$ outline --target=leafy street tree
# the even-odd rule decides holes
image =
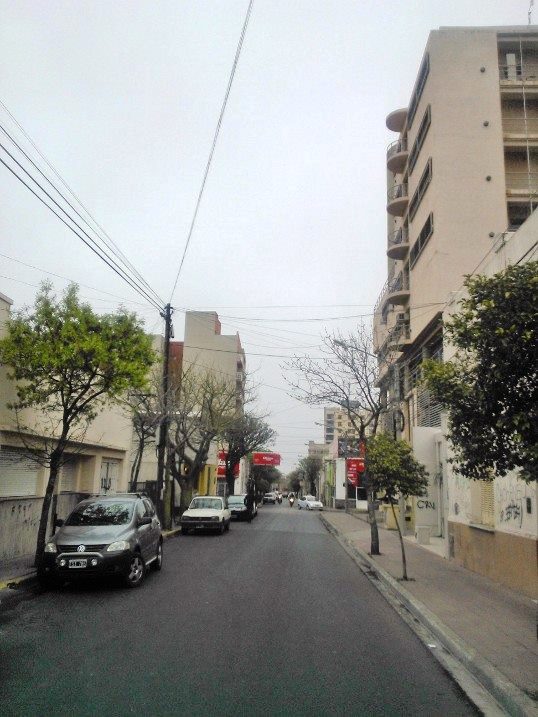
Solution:
[[[288,474],[287,479],[288,489],[298,495],[301,489],[302,471],[299,469],[295,469]]]
[[[386,434],[378,434],[368,440],[367,457],[368,472],[370,480],[376,493],[383,492],[390,504],[397,527],[400,541],[402,557],[403,580],[408,580],[404,542],[399,522],[396,518],[394,504],[399,496],[404,497],[425,495],[427,491],[428,479],[425,467],[414,459],[411,447],[404,441],[395,439]]]
[[[255,465],[251,467],[251,478],[253,479],[255,492],[259,501],[263,494],[270,491],[273,485],[275,485],[279,483],[282,477],[281,473],[275,466]]]
[[[323,337],[323,358],[295,357],[284,367],[299,375],[296,380],[288,380],[296,398],[309,405],[337,405],[345,410],[360,440],[365,440],[367,434],[375,436],[381,414],[386,408],[383,404],[376,384],[379,368],[378,359],[373,353],[373,343],[371,333],[364,325],[360,325],[355,333],[345,336],[339,333],[327,334]],[[379,540],[374,503],[375,495],[366,472],[363,477],[367,493],[368,510],[371,533],[371,554],[379,555]],[[384,356],[381,361],[389,361]]]
[[[39,524],[35,560],[38,565],[44,550],[52,498],[64,452],[72,440],[82,440],[86,430],[101,408],[108,402],[118,402],[130,389],[143,390],[148,372],[154,358],[150,340],[136,316],[122,310],[114,314],[96,315],[89,305],[79,301],[77,286],[71,285],[60,300],[53,295],[51,284],[44,283],[36,298],[34,307],[20,312],[7,322],[8,334],[0,343],[0,362],[11,367],[10,378],[16,382],[16,402],[10,406],[15,411],[20,437],[39,462],[50,468]],[[38,416],[33,426],[24,425],[23,409],[34,408]]]
[[[170,403],[169,460],[169,467],[173,477],[178,481],[181,487],[181,510],[185,509],[189,504],[192,492],[207,461],[211,443],[233,425],[237,416],[235,383],[230,382],[226,376],[222,377],[209,369],[203,372],[195,370],[191,367],[183,372],[178,385],[172,386]],[[165,501],[165,505],[169,505],[169,501]]]
[[[237,417],[233,423],[223,431],[220,437],[226,448],[227,455],[226,460],[226,480],[229,495],[233,493],[235,480],[234,471],[240,460],[253,451],[269,447],[274,441],[277,434],[263,419],[250,413],[246,413]]]
[[[469,295],[460,302],[460,309],[445,326],[446,335],[457,350],[455,358],[444,363],[429,361],[424,364],[424,380],[436,398],[448,411],[448,435],[454,450],[453,462],[458,473],[470,479],[492,480],[495,475],[503,476],[513,469],[519,470],[521,478],[527,481],[536,480],[538,473],[538,340],[538,261],[512,266],[493,276],[468,276],[465,283]]]
[[[308,492],[313,495],[317,495],[317,481],[320,472],[323,466],[323,462],[321,458],[317,456],[308,456],[301,459],[299,463],[299,470],[303,473],[305,482],[305,491],[308,487]]]

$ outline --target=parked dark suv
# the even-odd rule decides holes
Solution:
[[[65,521],[56,521],[59,529],[46,545],[38,576],[43,585],[54,586],[67,580],[109,575],[122,577],[128,587],[137,587],[143,581],[147,567],[151,565],[157,570],[161,570],[163,557],[161,526],[152,503],[148,497],[138,494],[116,494],[91,497],[79,503]]]

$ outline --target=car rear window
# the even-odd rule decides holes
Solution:
[[[129,523],[132,516],[134,503],[132,501],[126,502],[105,502],[95,502],[78,506],[70,515],[64,525],[71,526],[89,525],[94,526],[121,525]]]
[[[229,504],[239,504],[243,505],[244,503],[244,496],[240,495],[236,496],[229,496],[228,499]]]

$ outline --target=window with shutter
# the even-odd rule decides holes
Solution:
[[[23,449],[14,448],[2,446],[0,449],[0,497],[31,496],[36,495],[39,465],[28,456]]]
[[[480,496],[481,518],[482,524],[494,527],[494,498],[493,481],[480,481]]]
[[[77,488],[77,464],[76,459],[71,459],[62,466],[60,476],[61,481],[60,484],[60,492],[76,492]]]

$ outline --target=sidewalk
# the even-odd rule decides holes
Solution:
[[[538,714],[538,704],[530,698],[538,698],[538,675],[537,606],[535,601],[455,564],[437,554],[435,546],[420,546],[412,539],[406,538],[405,544],[409,582],[400,581],[402,574],[401,549],[397,532],[379,527],[380,556],[370,557],[370,527],[365,517],[356,517],[341,511],[326,511],[320,515],[327,528],[356,554],[359,563],[369,570],[373,567],[378,576],[402,601],[410,611],[429,627],[448,650],[462,661],[467,667],[511,714]],[[496,694],[487,682],[493,683]]]

